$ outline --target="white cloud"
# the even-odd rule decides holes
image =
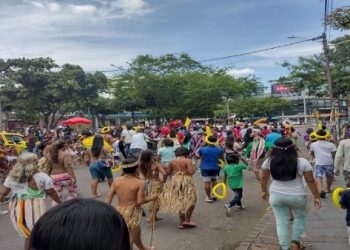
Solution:
[[[31,4],[37,8],[40,9],[44,9],[45,7],[46,6],[42,3],[37,1],[31,1]]]
[[[47,7],[50,11],[55,12],[62,10],[60,9],[62,8],[60,4],[53,2],[51,3],[49,3],[48,2]]]
[[[149,13],[151,10],[148,5],[144,0],[116,0],[111,6],[122,11],[122,14],[127,17],[144,15],[145,14]]]
[[[303,44],[295,45],[287,47],[284,47],[268,51],[260,52],[259,52],[254,55],[261,57],[268,58],[283,59],[290,58],[294,58],[302,56],[310,56],[316,54],[318,54],[322,52],[322,44],[317,42],[312,42],[314,43],[307,44],[307,43]],[[273,46],[268,46],[271,47]]]
[[[69,7],[72,11],[73,13],[78,14],[91,14],[95,13],[97,9],[96,8],[94,5],[75,5],[71,4],[73,5],[69,5]]]
[[[228,70],[228,72],[226,73],[239,77],[247,76],[255,73],[254,69],[248,68],[244,68],[240,69],[236,68],[235,68]]]

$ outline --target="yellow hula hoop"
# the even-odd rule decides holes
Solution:
[[[218,199],[225,199],[227,196],[227,188],[225,184],[226,183],[219,183],[215,185],[212,190],[212,195]],[[217,191],[220,187],[222,190],[222,194],[218,194]]]
[[[115,173],[120,171],[121,169],[121,165],[117,165],[113,168],[112,169],[112,173]]]
[[[342,187],[338,187],[336,188],[335,188],[332,194],[332,198],[333,204],[334,204],[336,208],[341,208],[341,206],[339,202],[340,202],[340,198],[341,194],[345,189]]]
[[[222,159],[219,159],[218,163],[219,161],[219,167],[222,168],[224,167],[225,163]]]

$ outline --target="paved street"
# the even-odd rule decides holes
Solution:
[[[180,250],[185,249],[234,249],[248,234],[250,230],[259,220],[265,212],[268,204],[263,202],[260,197],[259,184],[255,179],[252,172],[245,172],[246,183],[243,195],[243,203],[246,209],[242,211],[236,211],[233,209],[231,217],[226,217],[224,207],[224,201],[219,201],[213,204],[204,203],[204,192],[199,173],[196,173],[195,178],[198,186],[199,198],[194,214],[193,219],[197,224],[198,227],[194,229],[180,230],[177,229],[177,217],[171,217],[165,214],[159,213],[165,219],[161,221],[156,225],[155,236],[155,244],[156,249],[176,249]],[[4,215],[0,217],[0,250],[18,250],[23,249],[23,240],[18,237],[11,224],[8,215]],[[82,197],[89,197],[89,184],[90,176],[87,168],[81,167],[76,170],[80,187],[82,192]],[[143,218],[142,225],[144,243],[149,246],[150,234],[150,229]],[[104,183],[99,186],[100,192],[104,198],[107,192],[107,184]],[[1,206],[1,209],[6,209],[6,206]]]

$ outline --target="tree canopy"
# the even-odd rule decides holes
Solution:
[[[331,27],[335,29],[346,30],[350,29],[350,6],[345,6],[347,7],[339,8],[338,8],[329,15],[328,15],[326,19],[326,23],[330,25]]]
[[[194,60],[187,54],[181,54],[177,55],[169,54],[158,57],[153,57],[149,55],[139,56],[129,64],[129,68],[123,73],[112,80],[117,106],[122,106],[127,104],[131,109],[142,108],[155,115],[167,118],[183,118],[184,116],[211,117],[220,104],[227,98],[235,98],[250,97],[261,94],[263,90],[262,84],[255,77],[236,78],[228,73],[227,69],[218,69],[200,64]]]
[[[25,121],[30,122],[38,121],[40,118],[44,119],[46,126],[50,128],[57,124],[57,116],[62,117],[68,113],[73,112],[87,112],[89,108],[97,99],[101,93],[107,91],[108,81],[104,74],[97,72],[93,74],[85,72],[80,66],[67,64],[60,67],[50,58],[39,58],[31,59],[21,58],[17,59],[0,60],[0,70],[1,76],[0,80],[1,96],[7,110],[15,112],[17,116]]]
[[[324,57],[323,53],[309,57],[299,57],[297,65],[285,62],[282,66],[287,68],[290,72],[289,75],[280,78],[279,81],[285,84],[292,86],[297,90],[302,90],[307,89],[310,95],[321,96],[328,96],[328,85],[325,70]],[[350,35],[345,35],[332,41],[329,52],[331,68],[331,72],[333,84],[334,96],[337,97],[343,96],[344,98],[350,94],[349,84],[350,78]]]

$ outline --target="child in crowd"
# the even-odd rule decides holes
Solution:
[[[240,164],[239,161],[240,158],[238,154],[229,154],[225,157],[227,162],[229,164],[225,166],[224,171],[224,183],[228,182],[228,187],[234,191],[235,195],[234,199],[229,202],[230,203],[225,204],[226,212],[226,216],[230,216],[231,209],[230,208],[236,205],[238,206],[238,210],[240,210],[244,208],[241,201],[242,197],[244,180],[243,178],[243,174],[242,170],[247,168],[248,163],[242,158],[243,163]]]
[[[167,168],[169,163],[176,158],[175,153],[176,147],[174,147],[174,141],[168,138],[165,138],[163,142],[164,145],[165,146],[158,149],[157,155],[160,156],[160,160],[162,165],[166,168]]]
[[[349,246],[350,244],[350,182],[348,182],[347,185],[347,189],[343,191],[341,195],[340,204],[343,209],[346,209],[346,220],[348,232],[349,238]]]
[[[116,206],[117,211],[121,214],[127,225],[129,232],[131,244],[130,244],[132,249],[133,243],[141,250],[147,250],[151,249],[144,246],[141,239],[141,229],[140,225],[142,213],[141,205],[157,199],[159,195],[154,195],[145,197],[145,181],[139,178],[139,163],[136,159],[132,158],[128,158],[123,161],[122,167],[124,175],[116,178],[110,188],[107,198],[107,203],[111,204],[113,197],[116,195],[118,199],[118,202]]]

